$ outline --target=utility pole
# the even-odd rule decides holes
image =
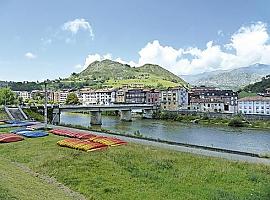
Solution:
[[[48,125],[47,116],[47,82],[46,81],[44,82],[45,88],[45,99],[44,114],[44,124],[45,122],[44,127],[46,130]]]
[[[8,82],[6,82],[5,87],[6,85],[5,98],[5,108],[7,104],[7,94]]]

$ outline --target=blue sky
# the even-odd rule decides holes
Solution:
[[[79,72],[95,59],[100,60],[108,58],[136,66],[149,62],[159,64],[177,74],[192,74],[219,69],[230,69],[244,66],[258,62],[270,64],[270,59],[266,58],[270,50],[269,42],[270,6],[270,1],[232,0],[221,1],[209,0],[202,1],[196,0],[190,1],[172,0],[168,1],[140,0],[132,1],[116,0],[112,1],[106,0],[53,1],[49,0],[44,1],[24,0],[0,0],[0,80],[40,80],[66,77],[73,72]]]

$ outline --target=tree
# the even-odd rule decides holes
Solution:
[[[76,94],[74,93],[69,93],[68,95],[65,103],[68,105],[74,105],[79,104],[79,100]]]
[[[0,91],[0,105],[11,105],[16,104],[16,96],[14,92],[9,88],[1,88]]]

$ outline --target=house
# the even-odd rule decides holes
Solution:
[[[188,105],[188,91],[186,88],[182,87],[178,87],[174,88],[169,88],[166,90],[161,90],[159,94],[159,100],[161,109],[165,110],[169,110],[174,111],[181,109],[186,109]]]
[[[256,96],[252,97],[248,97],[242,98],[238,100],[238,113],[247,114],[255,114],[266,115],[270,115],[270,97]]]

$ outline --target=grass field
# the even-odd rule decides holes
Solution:
[[[103,151],[91,152],[84,152],[66,148],[58,147],[55,143],[64,137],[52,135],[45,138],[27,139],[18,143],[0,144],[0,149],[1,171],[9,169],[16,170],[10,165],[10,161],[16,162],[22,164],[39,173],[53,177],[73,190],[82,194],[88,199],[199,199],[234,200],[247,199],[270,200],[270,166],[241,163],[183,153],[134,144],[129,144],[125,146],[113,147]],[[14,182],[0,180],[0,193],[4,194],[6,199],[12,199],[13,192],[12,186],[16,187],[20,194],[26,193],[25,188],[18,185],[21,181],[26,181],[32,177],[21,178],[13,175],[21,172],[15,171],[12,173],[6,173],[6,179],[14,177]],[[35,191],[45,194],[44,191],[37,187]],[[4,130],[0,128],[0,131],[8,131],[9,129]],[[32,192],[28,194],[32,197]]]

